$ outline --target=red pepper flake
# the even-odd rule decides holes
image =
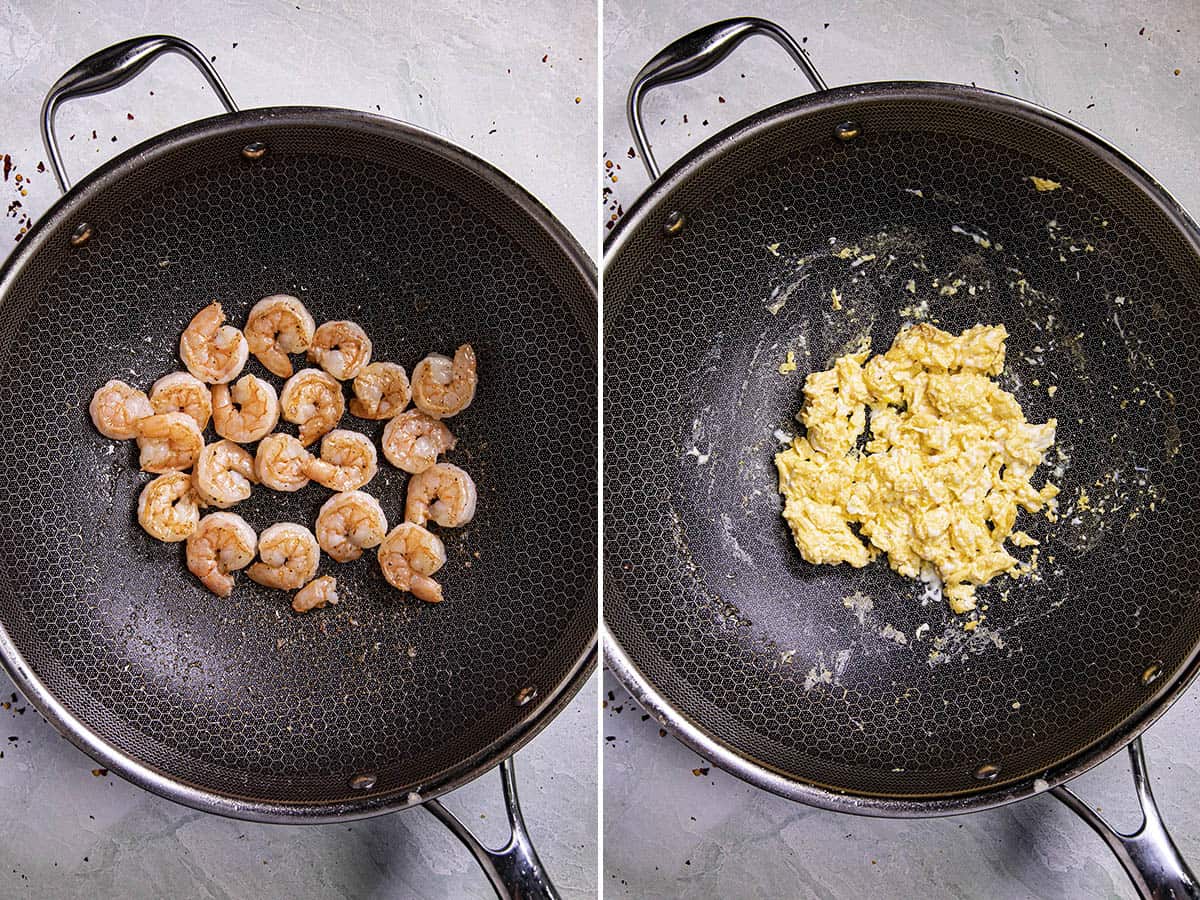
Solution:
[[[541,62],[546,63],[548,59],[548,54],[547,54],[542,57]]]
[[[719,95],[718,98],[718,102],[723,105],[726,101],[724,97]]]
[[[628,158],[635,158],[636,154],[634,149],[632,146],[628,148],[627,153]]]
[[[12,168],[11,156],[6,153],[3,157],[3,177],[5,181],[7,181]]]
[[[35,170],[40,173],[43,173],[47,170],[43,161],[39,161]]]
[[[132,113],[127,113],[127,120],[132,121],[133,121],[135,117]]]
[[[96,130],[92,130],[91,136],[93,140],[97,139],[97,134]]]

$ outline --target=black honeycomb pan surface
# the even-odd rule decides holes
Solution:
[[[911,99],[901,87],[879,96],[843,94],[812,109],[796,103],[776,119],[689,161],[688,176],[653,204],[637,208],[605,270],[605,616],[609,628],[640,672],[684,717],[752,762],[803,783],[863,796],[911,799],[964,796],[1041,776],[1139,720],[1193,659],[1200,634],[1200,559],[1195,552],[1194,525],[1200,515],[1200,446],[1193,426],[1200,416],[1200,272],[1195,239],[1096,147],[978,97]],[[773,459],[783,434],[797,434],[803,379],[868,334],[879,352],[902,326],[923,316],[954,332],[978,323],[1004,323],[1010,333],[1003,387],[1014,392],[1031,422],[1057,417],[1061,459],[1052,453],[1035,485],[1061,464],[1061,520],[1055,525],[1023,512],[1017,525],[1039,539],[1037,577],[1000,578],[978,592],[987,617],[976,633],[880,560],[861,570],[804,563],[782,519]],[[846,144],[833,139],[834,126],[847,118],[861,123],[862,137]],[[684,230],[670,237],[662,225],[675,209],[685,216]],[[982,784],[973,774],[983,764],[1000,767],[996,781]],[[1040,193],[1028,176],[1057,180],[1062,187]],[[790,348],[799,368],[791,377],[778,372]]]
[[[374,797],[418,790],[466,763],[486,760],[564,687],[595,633],[595,294],[590,278],[551,237],[538,218],[480,172],[380,128],[341,127],[300,113],[187,139],[87,196],[79,212],[96,230],[89,244],[72,250],[64,223],[6,295],[0,330],[0,413],[12,424],[0,450],[1,616],[22,655],[54,695],[106,742],[143,764],[203,790],[262,802],[337,803],[363,800],[349,785],[357,773],[377,774]],[[471,407],[449,422],[459,441],[447,458],[471,472],[479,487],[478,514],[463,530],[441,529],[449,560],[440,574],[447,600],[433,607],[388,588],[371,551],[348,565],[322,557],[321,573],[337,575],[343,601],[303,617],[291,613],[288,595],[256,586],[242,575],[231,599],[211,596],[185,571],[183,546],[157,543],[136,525],[136,496],[151,476],[138,472],[136,445],[105,440],[91,425],[86,408],[93,389],[112,376],[147,389],[157,377],[180,368],[176,342],[193,313],[215,298],[239,326],[256,299],[276,291],[298,295],[319,322],[345,317],[361,323],[374,342],[374,358],[413,367],[425,354],[472,342],[479,356],[480,387]],[[292,495],[260,488],[234,510],[259,531],[278,520],[313,524],[328,491],[314,484]],[[402,521],[406,477],[380,458],[380,472],[364,489],[379,499],[391,523]],[[384,426],[347,415],[340,424],[378,439]],[[267,156],[249,163],[237,151],[254,138],[267,142]],[[517,706],[518,691],[536,688],[539,702]],[[252,358],[246,370],[283,386]]]

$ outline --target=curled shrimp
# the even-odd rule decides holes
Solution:
[[[468,473],[457,466],[447,463],[438,463],[421,473],[413,476],[408,485],[405,513],[406,520],[422,526],[431,518],[442,527],[458,527],[469,523],[474,516],[477,499],[476,486]]]
[[[364,549],[377,546],[388,532],[387,521],[381,506],[375,498],[363,492],[355,490],[336,494],[324,503],[318,514],[316,522],[316,537],[322,549],[337,562],[348,562],[360,557]]]
[[[205,505],[221,508],[229,508],[250,497],[253,483],[256,479],[254,458],[243,448],[230,440],[222,440],[205,446],[197,459],[193,475],[195,490]]]
[[[438,419],[451,417],[467,408],[473,400],[477,385],[476,356],[471,344],[463,344],[457,350],[453,359],[437,353],[430,354],[418,363],[413,372],[412,385],[413,401],[416,407],[430,416]]]
[[[118,440],[126,440],[136,436],[136,426],[138,421],[154,414],[155,410],[144,392],[138,390],[119,380],[112,379],[96,390],[89,405],[89,412],[98,431],[106,437]]]
[[[264,530],[258,540],[258,560],[246,570],[249,578],[266,587],[288,590],[299,589],[314,578],[319,564],[320,549],[315,537],[304,525],[286,522],[275,524]]]
[[[335,577],[326,575],[316,578],[297,592],[294,596],[292,602],[292,608],[300,614],[317,608],[322,608],[329,604],[337,604],[339,599],[337,592],[337,582]]]
[[[187,372],[173,372],[158,379],[150,389],[150,402],[155,413],[181,412],[191,416],[202,431],[208,425],[212,412],[212,403],[208,386]]]
[[[444,545],[436,535],[419,525],[409,522],[405,522],[395,527],[384,539],[377,552],[381,570],[386,580],[397,589],[410,592],[423,601],[437,603],[443,601],[442,586],[430,577],[443,566],[446,559]]]
[[[258,480],[272,490],[287,492],[294,492],[308,485],[310,480],[306,473],[307,467],[313,458],[297,438],[286,434],[276,433],[268,436],[259,443],[255,459],[255,473]]]
[[[246,338],[240,330],[225,323],[225,317],[220,302],[213,302],[198,313],[183,332],[180,341],[180,356],[189,372],[201,381],[212,384],[230,382],[239,375],[247,361],[249,352]]]
[[[340,429],[329,432],[322,440],[320,457],[311,459],[305,471],[311,479],[332,490],[345,492],[357,490],[370,481],[377,473],[377,454],[373,443],[368,437],[358,432]]]
[[[410,383],[405,369],[400,365],[389,362],[374,362],[367,365],[355,378],[352,385],[356,397],[350,401],[350,411],[355,416],[366,419],[388,419],[403,411],[410,399]]]
[[[148,534],[160,541],[173,543],[185,540],[194,532],[199,521],[199,498],[193,487],[190,475],[180,472],[170,472],[159,476],[144,486],[138,498],[137,510],[138,522]]]
[[[283,294],[276,294],[264,298],[256,303],[249,313],[245,329],[245,334],[250,352],[273,374],[286,379],[293,375],[293,365],[288,355],[307,351],[314,337],[315,323],[311,315],[298,298]]]
[[[284,420],[300,426],[300,441],[305,448],[337,426],[345,411],[345,402],[340,385],[332,376],[318,369],[307,368],[298,372],[286,381],[280,396],[280,406]]]
[[[229,597],[234,585],[234,572],[247,566],[254,559],[257,543],[255,532],[240,516],[227,512],[215,512],[202,518],[193,533],[187,538],[186,553],[188,569],[211,591],[221,597]]]
[[[409,410],[391,419],[385,427],[382,438],[382,446],[384,457],[396,467],[413,474],[421,473],[435,464],[439,454],[455,448],[456,438],[444,423],[430,417],[418,410]]]
[[[240,443],[249,443],[259,440],[271,432],[278,423],[280,412],[279,400],[274,387],[268,382],[253,375],[245,375],[231,387],[227,384],[217,384],[212,387],[214,429],[222,437]]]
[[[192,417],[183,413],[152,414],[136,422],[137,441],[140,452],[140,466],[145,471],[159,474],[171,471],[185,470],[191,467],[202,450],[204,442],[202,432]]]
[[[355,378],[369,363],[372,351],[372,343],[363,329],[355,323],[347,320],[325,322],[316,330],[307,354],[308,361],[319,365],[332,376],[341,381]]]

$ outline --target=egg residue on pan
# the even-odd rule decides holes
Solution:
[[[1004,326],[977,325],[956,336],[923,322],[899,332],[887,352],[869,359],[870,348],[838,358],[831,369],[807,375],[800,419],[808,431],[775,457],[786,518],[801,555],[810,563],[864,566],[884,552],[892,569],[908,578],[940,578],[951,609],[958,614],[975,609],[975,587],[1019,568],[1019,561],[1006,551],[1005,541],[1022,548],[1039,543],[1023,531],[1014,531],[1019,508],[1055,519],[1057,487],[1048,482],[1038,490],[1030,482],[1055,439],[1056,419],[1040,424],[1028,423],[1017,400],[991,379],[1004,369],[1006,332]],[[869,425],[869,438],[861,450],[856,446]]]

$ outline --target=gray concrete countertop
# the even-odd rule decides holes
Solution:
[[[612,692],[604,715],[605,889],[608,897],[716,897],[1133,898],[1134,892],[1114,857],[1087,827],[1047,795],[981,814],[936,820],[886,820],[859,818],[804,807],[750,787],[707,763],[659,730],[608,674],[603,689]],[[944,0],[770,2],[609,0],[605,5],[603,145],[610,161],[604,219],[630,204],[648,183],[640,162],[626,155],[632,143],[624,118],[625,93],[635,72],[669,41],[707,22],[737,15],[760,15],[778,22],[804,43],[829,85],[901,78],[967,82],[1021,96],[1066,113],[1108,138],[1146,166],[1195,215],[1200,213],[1194,149],[1200,122],[1200,8],[1184,0],[1133,5],[1114,0],[1049,4],[1028,0],[997,4]],[[808,88],[780,48],[755,38],[712,73],[656,91],[646,100],[646,118],[657,157],[665,165],[728,124]],[[1153,787],[1174,838],[1195,869],[1200,866],[1200,756],[1195,745],[1200,687],[1194,686],[1147,734],[1145,741]],[[1124,753],[1077,780],[1073,787],[1119,825],[1131,829],[1138,821]]]
[[[595,4],[545,0],[450,5],[423,0],[399,4],[325,0],[185,4],[0,1],[0,69],[6,124],[0,136],[0,154],[10,155],[13,169],[0,188],[4,209],[15,199],[24,204],[0,220],[0,257],[12,247],[27,214],[35,220],[58,196],[51,174],[36,171],[45,156],[38,134],[39,106],[49,85],[71,65],[110,42],[141,34],[165,31],[189,39],[209,55],[241,107],[299,104],[339,106],[378,112],[427,128],[482,156],[536,194],[595,257]],[[0,675],[2,754],[0,770],[0,894],[7,897],[491,898],[493,892],[469,855],[427,812],[417,810],[342,826],[262,826],[200,814],[134,788],[112,775],[93,776],[94,763],[63,740],[20,699],[8,704],[11,684]],[[526,817],[543,859],[565,897],[593,897],[596,887],[595,677],[566,711],[516,757]],[[167,128],[220,111],[210,91],[187,61],[168,56],[116,92],[66,105],[59,118],[68,172],[76,178],[105,159]],[[496,845],[506,829],[497,775],[491,774],[451,795],[448,805]]]

